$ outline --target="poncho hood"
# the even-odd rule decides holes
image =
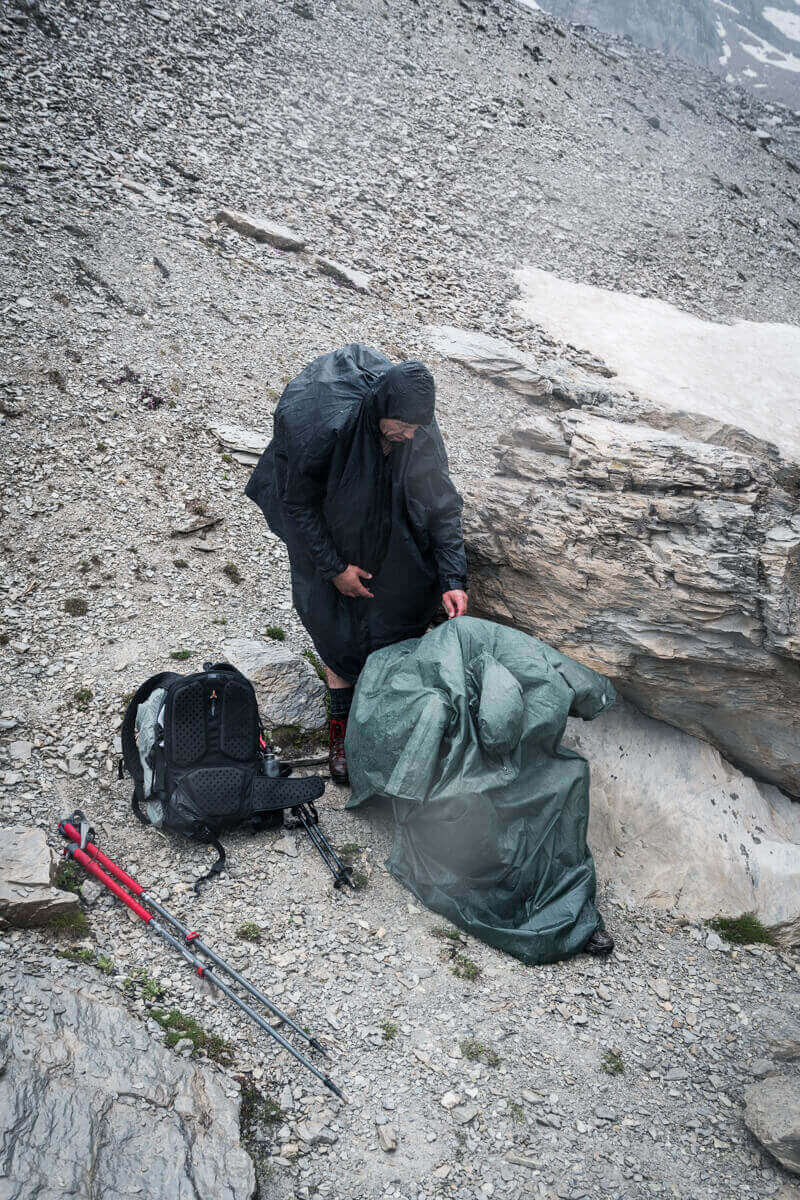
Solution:
[[[378,420],[386,418],[400,420],[409,424],[426,426],[431,424],[434,418],[435,396],[435,386],[433,376],[423,363],[412,360],[391,366],[378,378],[373,395],[376,416]]]

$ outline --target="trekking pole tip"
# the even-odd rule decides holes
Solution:
[[[310,1046],[327,1057],[330,1057],[330,1053],[325,1046],[324,1046],[314,1037],[309,1037],[308,1040]]]
[[[329,1077],[324,1077],[324,1083],[336,1096],[344,1102],[347,1102],[343,1093],[342,1092]]]

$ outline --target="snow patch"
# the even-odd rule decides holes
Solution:
[[[800,41],[800,15],[780,9],[767,7],[762,10],[764,18],[776,27],[788,38],[795,41]]]
[[[800,407],[797,402],[800,379],[800,325],[738,321],[729,326],[702,320],[663,301],[571,282],[539,269],[527,268],[514,272],[522,293],[515,306],[521,314],[559,339],[599,355],[616,373],[615,382],[666,408],[704,414],[739,427],[778,445],[786,458],[800,460]]]
[[[745,27],[741,25],[737,26],[743,34],[754,39],[754,43],[749,44],[743,40],[740,44],[742,50],[758,61],[765,65],[794,72],[800,74],[800,59],[791,53],[785,53]]]

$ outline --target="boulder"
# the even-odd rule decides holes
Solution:
[[[774,445],[712,414],[670,410],[629,393],[605,377],[563,361],[541,362],[500,340],[437,326],[429,335],[441,353],[531,399],[531,417],[499,440],[497,474],[462,483],[473,612],[523,628],[613,679],[619,691],[646,713],[713,743],[730,761],[796,796],[800,795],[800,505],[800,466],[782,457]]]
[[[693,921],[754,911],[768,927],[800,916],[800,806],[772,785],[756,782],[729,764],[714,747],[669,725],[645,716],[624,701],[620,701],[596,723],[570,719],[564,744],[582,753],[590,762],[591,788],[589,839],[599,878],[618,898],[633,906],[649,905],[672,910]]]
[[[244,674],[254,685],[263,722],[268,729],[284,726],[295,726],[306,731],[320,729],[326,724],[327,716],[325,700],[326,688],[308,659],[279,644],[245,639],[232,639],[223,643],[223,657]]]
[[[3,1194],[23,1200],[45,1197],[145,1195],[181,1199],[202,1196],[231,1200],[250,1200],[256,1190],[253,1163],[239,1143],[239,1099],[237,1086],[211,1066],[176,1055],[152,1035],[144,1023],[129,1016],[111,990],[94,983],[91,990],[63,981],[63,963],[53,961],[53,979],[40,972],[32,977],[9,965],[0,967],[0,993],[4,1010],[0,1028],[0,1126],[15,1133],[0,1142],[0,1176],[4,1181]]]
[[[78,895],[53,887],[58,858],[48,845],[44,832],[37,828],[14,825],[3,830],[3,853],[0,859],[0,927],[27,927],[46,924],[59,915],[75,912],[79,906]]]
[[[219,423],[210,425],[210,431],[217,437],[220,444],[224,449],[230,452],[235,460],[246,465],[255,465],[258,461],[270,440],[270,435],[239,426],[226,423]]]
[[[233,210],[221,209],[216,214],[216,223],[226,225],[244,236],[250,237],[258,241],[267,243],[279,249],[294,251],[303,250],[307,241],[298,233],[282,225],[271,222],[260,216],[256,216]]]
[[[769,1153],[787,1170],[800,1174],[800,1075],[795,1074],[791,1076],[773,1075],[746,1088],[744,1120],[748,1128]]]

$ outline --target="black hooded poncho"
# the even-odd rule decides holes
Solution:
[[[372,650],[425,633],[444,591],[467,588],[466,565],[460,517],[462,502],[449,477],[446,452],[434,416],[434,381],[421,362],[392,363],[387,357],[365,345],[353,344],[315,359],[285,388],[274,414],[274,434],[244,492],[262,509],[270,529],[286,543],[290,561],[294,605],[323,662],[344,679],[355,680]],[[330,581],[353,563],[374,576],[366,584],[374,599],[344,597]],[[384,417],[421,425],[412,440],[394,444],[389,454],[383,453],[379,422]]]

